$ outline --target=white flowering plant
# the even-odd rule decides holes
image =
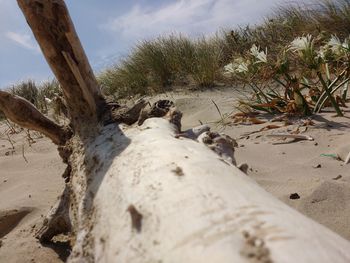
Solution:
[[[289,112],[300,113],[304,115],[308,115],[312,114],[311,108],[315,112],[319,112],[329,101],[334,108],[338,116],[343,116],[340,106],[345,106],[345,102],[347,98],[347,94],[350,72],[350,37],[342,41],[336,36],[333,36],[327,41],[320,42],[320,38],[315,38],[311,34],[295,38],[291,43],[284,48],[279,55],[273,58],[267,55],[267,49],[263,50],[257,45],[252,46],[245,56],[233,59],[233,62],[225,66],[224,71],[230,74],[242,81],[253,90],[253,99],[254,103],[243,102],[247,105],[254,109],[272,112]],[[282,89],[270,88],[276,82]],[[337,95],[338,89],[343,89],[341,96]]]

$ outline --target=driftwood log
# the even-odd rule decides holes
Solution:
[[[63,0],[17,0],[50,66],[61,84],[71,120],[70,128],[62,127],[42,116],[29,103],[5,93],[0,92],[0,108],[12,121],[43,133],[59,146],[61,155],[68,166],[65,173],[66,185],[59,203],[50,211],[37,235],[42,242],[48,242],[57,234],[65,233],[71,237],[72,252],[68,262],[259,262],[263,263],[280,262],[350,262],[350,243],[335,233],[302,215],[273,197],[238,169],[234,164],[234,142],[227,137],[212,133],[205,127],[182,133],[180,126],[181,115],[172,105],[161,103],[155,106],[164,110],[162,115],[154,108],[148,111],[143,110],[144,101],[124,114],[114,113],[103,98],[75,30]],[[22,109],[16,112],[9,105],[15,101]],[[31,114],[23,121],[24,110],[30,110]],[[138,121],[140,125],[131,124]]]

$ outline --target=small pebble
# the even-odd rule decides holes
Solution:
[[[312,167],[316,169],[317,168],[321,168],[322,167],[321,164],[319,164]]]
[[[337,177],[331,179],[335,180],[338,180],[342,178],[342,175],[338,175]]]
[[[31,198],[32,196],[31,197],[30,193],[28,197]]]
[[[300,199],[300,197],[298,193],[292,193],[289,198],[293,200],[298,199]]]
[[[316,142],[313,144],[316,146],[318,146],[318,143]]]

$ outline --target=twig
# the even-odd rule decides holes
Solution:
[[[268,125],[258,130],[250,132],[247,132],[241,135],[244,137],[250,136],[250,135],[261,132],[273,129],[277,129],[285,127],[286,125],[284,126],[272,125]]]
[[[24,154],[24,145],[22,145],[22,155],[26,163],[28,163],[28,161]]]
[[[11,145],[13,150],[15,149],[14,145],[9,135],[7,134],[6,134],[9,142],[10,142]]]
[[[213,99],[212,101],[211,99],[212,102],[215,106],[221,118],[222,122],[224,122],[224,119],[222,114],[218,106]]]
[[[17,133],[15,129],[12,124],[11,124],[7,118],[6,117],[5,123],[8,127],[11,133],[16,134]]]
[[[32,144],[35,143],[34,139],[31,137],[29,129],[26,130],[27,140],[30,147],[31,147]]]
[[[278,134],[270,134],[265,136],[269,137],[286,138],[290,138],[302,140],[307,140],[312,141],[315,139],[308,135],[294,134],[284,134],[280,133]]]

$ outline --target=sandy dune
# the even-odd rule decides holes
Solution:
[[[349,165],[344,165],[342,161],[333,157],[339,155],[343,158],[350,150],[350,118],[332,118],[332,113],[323,113],[313,119],[314,125],[307,128],[306,134],[313,137],[315,141],[301,141],[293,142],[289,139],[283,140],[267,137],[271,133],[295,131],[304,122],[296,121],[292,125],[273,130],[257,132],[247,136],[250,132],[257,131],[270,123],[255,125],[220,125],[220,116],[212,100],[217,104],[223,117],[234,110],[237,93],[231,89],[216,89],[203,92],[171,93],[156,96],[152,101],[160,98],[173,100],[184,114],[183,123],[183,129],[196,126],[201,122],[210,124],[214,130],[219,130],[237,139],[239,146],[236,151],[236,158],[239,163],[247,162],[249,166],[248,176],[252,177],[269,192],[289,205],[350,240],[350,178]],[[54,145],[44,138],[35,138],[36,142],[29,147],[24,132],[10,136],[15,142],[15,152],[12,153],[11,146],[2,133],[8,128],[2,123],[0,130],[0,237],[2,241],[0,249],[0,262],[61,262],[67,254],[67,247],[61,246],[54,247],[57,253],[49,247],[42,247],[33,237],[33,233],[46,213],[53,204],[63,188],[63,181],[61,177],[64,167],[59,158]],[[290,195],[297,193],[300,199],[290,199]],[[25,145],[24,152],[27,164],[22,155],[22,145]],[[267,120],[270,116],[261,116],[262,120]],[[305,127],[299,129],[304,132]],[[283,125],[277,122],[272,124]]]

